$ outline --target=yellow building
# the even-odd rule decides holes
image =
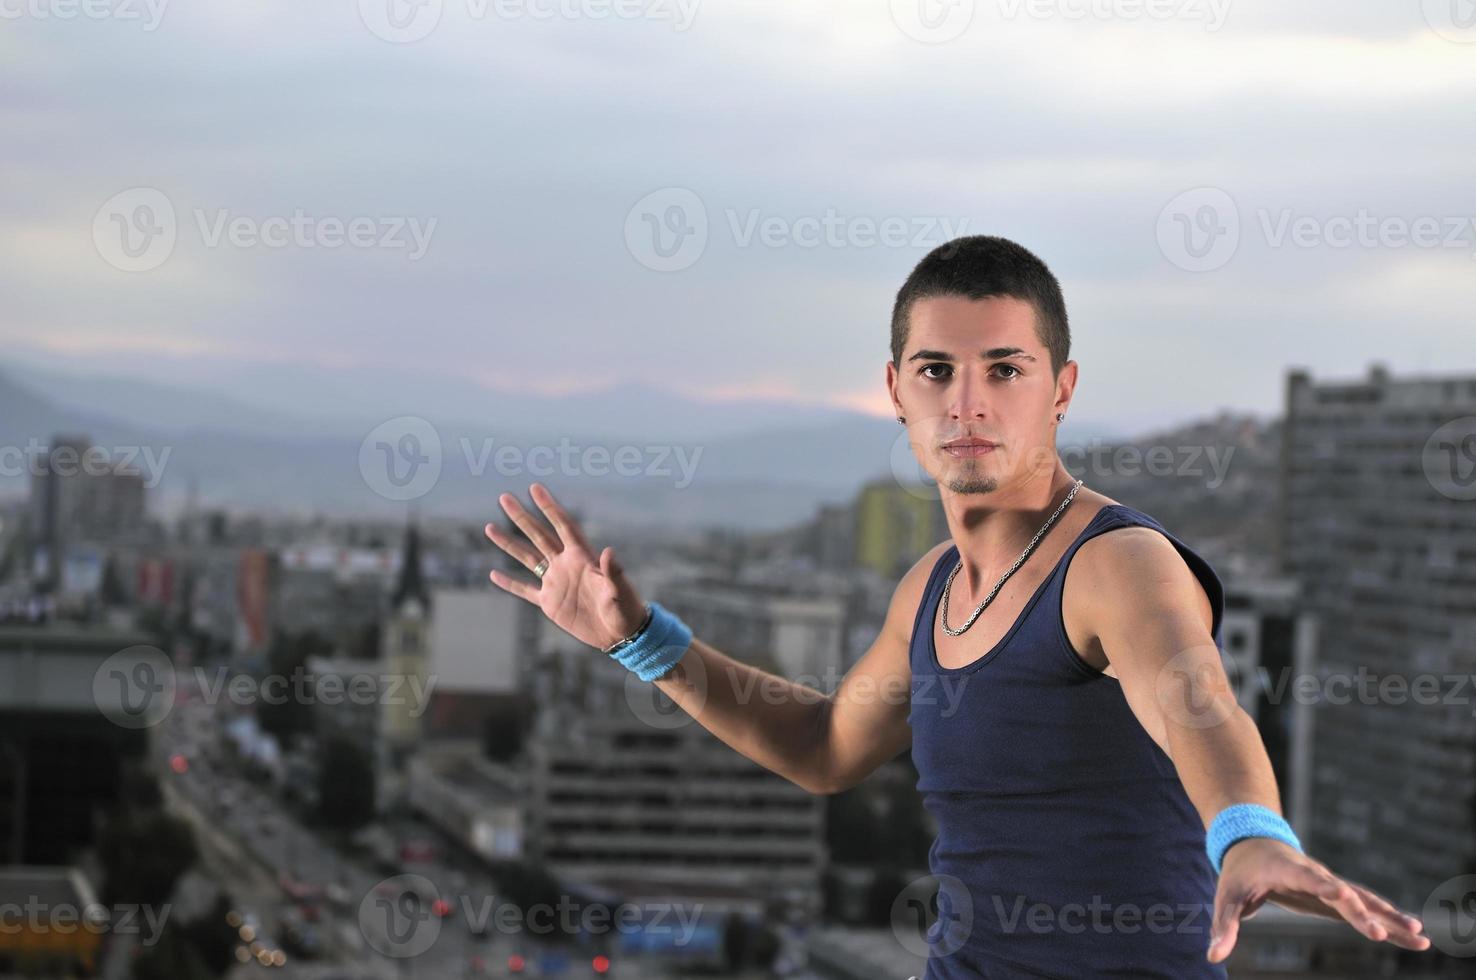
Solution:
[[[948,536],[942,505],[936,487],[921,485],[904,486],[893,480],[882,479],[863,486],[856,503],[856,560],[858,565],[869,568],[888,579],[898,579],[929,549]]]
[[[96,901],[93,889],[80,870],[69,867],[30,866],[18,865],[0,869],[0,906],[5,912],[0,918],[0,975],[28,977],[90,977],[98,975],[104,937],[109,925],[107,910]]]

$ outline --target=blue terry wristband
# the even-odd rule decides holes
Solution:
[[[632,642],[609,656],[637,674],[642,681],[657,680],[671,669],[685,654],[692,640],[692,631],[677,617],[655,601],[651,601],[651,619],[644,631]]]
[[[1288,823],[1274,811],[1262,805],[1249,803],[1239,803],[1227,807],[1218,813],[1207,830],[1206,849],[1216,873],[1219,873],[1224,852],[1236,841],[1249,837],[1267,837],[1279,840],[1301,851],[1302,846]]]

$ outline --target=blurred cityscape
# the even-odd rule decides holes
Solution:
[[[518,534],[488,491],[483,511],[448,518],[406,499],[395,518],[300,516],[191,502],[166,514],[155,508],[145,476],[85,431],[36,430],[44,449],[23,493],[0,502],[0,903],[0,976],[184,980],[247,976],[456,978],[530,976],[901,978],[922,975],[931,827],[906,753],[848,792],[817,797],[746,760],[618,665],[553,627],[536,608],[487,581],[492,567],[528,577],[482,534],[489,519]],[[1268,420],[1224,414],[1062,458],[1091,487],[1152,515],[1211,561],[1227,586],[1223,659],[1271,755],[1287,816],[1311,855],[1423,917],[1436,946],[1419,954],[1368,941],[1346,924],[1266,906],[1244,924],[1229,966],[1234,978],[1471,976],[1475,943],[1476,793],[1476,413],[1476,375],[1396,377],[1377,364],[1354,380],[1287,373],[1282,416]],[[644,598],[657,598],[725,654],[828,692],[873,642],[899,575],[948,534],[935,488],[883,476],[783,529],[682,528],[663,535],[569,505],[596,546],[614,545]]]

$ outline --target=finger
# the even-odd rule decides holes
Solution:
[[[615,551],[613,547],[606,547],[601,554],[600,564],[602,573],[618,588],[625,587],[629,585],[623,565],[615,558]]]
[[[551,559],[562,551],[561,545],[550,533],[543,524],[531,515],[522,505],[516,496],[510,493],[504,493],[499,496],[499,501],[510,518],[528,537],[541,553]]]
[[[1210,962],[1218,963],[1227,957],[1233,949],[1237,939],[1241,912],[1249,896],[1244,894],[1233,894],[1226,892],[1217,898],[1211,933],[1211,939],[1207,954]]]
[[[505,552],[518,561],[531,571],[541,561],[543,556],[525,543],[507,534],[493,524],[489,522],[484,529],[487,536]]]
[[[1387,941],[1408,949],[1419,950],[1427,948],[1430,943],[1429,937],[1418,935],[1423,928],[1423,923],[1416,917],[1403,912],[1383,897],[1365,886],[1349,882],[1359,893],[1376,918],[1382,922],[1387,932]]]
[[[493,582],[505,590],[526,600],[536,606],[539,605],[538,594],[539,589],[530,583],[512,578],[500,570],[492,570],[489,576]]]
[[[543,512],[549,519],[562,541],[576,545],[587,553],[592,550],[575,520],[557,501],[550,490],[541,483],[533,483],[530,487],[530,495]]]
[[[1326,903],[1338,910],[1346,921],[1371,940],[1381,941],[1387,938],[1387,930],[1373,915],[1357,891],[1351,884],[1329,872],[1316,894]]]

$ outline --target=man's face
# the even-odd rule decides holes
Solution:
[[[899,372],[888,362],[888,383],[908,425],[911,442],[924,470],[941,486],[959,494],[989,493],[1056,462],[1052,431],[1058,391],[1048,351],[1037,335],[1034,309],[1028,302],[1007,296],[972,300],[955,295],[920,299],[911,306],[909,333]],[[957,440],[984,441],[985,445],[957,445]]]

